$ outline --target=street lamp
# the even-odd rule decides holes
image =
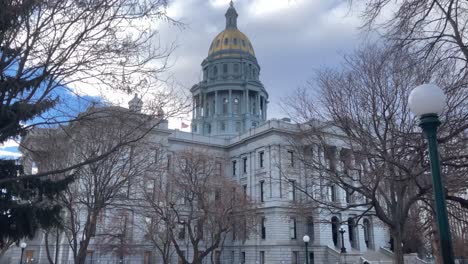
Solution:
[[[306,264],[309,264],[308,251],[308,244],[310,240],[310,237],[308,235],[304,235],[303,238],[303,240],[305,244],[305,254]]]
[[[24,251],[27,246],[27,243],[23,241],[23,242],[20,243],[21,253],[20,260],[19,264],[22,264],[23,255]]]
[[[421,118],[419,125],[427,138],[434,193],[435,205],[440,241],[439,241],[444,264],[454,263],[453,251],[449,225],[448,221],[444,188],[442,182],[437,140],[437,128],[441,123],[437,115],[442,112],[445,105],[446,97],[442,90],[434,84],[423,84],[413,89],[409,96],[409,106],[412,112]]]
[[[347,228],[343,225],[339,227],[339,232],[341,235],[341,253],[346,253],[346,249],[344,243],[344,233],[346,232],[345,228]]]

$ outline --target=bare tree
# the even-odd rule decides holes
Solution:
[[[417,119],[410,113],[407,103],[408,93],[418,84],[430,81],[439,83],[446,91],[448,98],[447,108],[442,116],[443,124],[440,129],[441,156],[444,168],[452,173],[446,174],[446,188],[453,188],[454,193],[467,187],[461,176],[466,169],[466,138],[462,130],[466,124],[463,99],[467,96],[463,90],[453,88],[460,85],[458,77],[454,77],[453,64],[440,64],[436,69],[429,63],[421,63],[405,49],[398,50],[375,46],[368,46],[347,57],[342,70],[328,69],[317,72],[316,82],[310,84],[316,88],[314,98],[305,90],[299,90],[296,95],[291,97],[287,105],[296,119],[304,125],[299,125],[300,131],[292,140],[310,176],[307,182],[314,186],[299,186],[313,201],[316,206],[337,212],[353,208],[361,209],[362,214],[352,220],[356,225],[364,215],[374,215],[390,228],[393,241],[396,263],[403,263],[403,250],[402,246],[403,234],[411,210],[420,201],[431,199],[431,183],[428,176],[429,164],[426,155],[427,146],[417,126]]]
[[[211,153],[207,151],[190,149],[185,151],[167,154],[167,160],[165,164],[166,171],[162,174],[154,174],[152,188],[145,188],[145,202],[147,217],[154,220],[152,227],[157,223],[166,233],[162,238],[170,240],[181,262],[187,264],[199,264],[207,257],[214,253],[219,255],[227,235],[233,232],[243,234],[248,232],[253,226],[255,219],[253,204],[242,191],[240,186],[234,181],[226,177],[224,173],[224,160],[217,158],[216,153]],[[194,252],[190,260],[186,250]],[[169,241],[163,241],[168,245]]]
[[[161,121],[149,119],[143,114],[137,114],[126,109],[111,107],[99,109],[91,109],[88,111],[100,111],[92,120],[83,120],[57,130],[39,131],[27,138],[27,144],[31,154],[30,158],[36,162],[39,170],[65,166],[69,164],[75,164],[83,160],[90,160],[105,153],[110,153],[104,158],[79,167],[71,172],[75,182],[64,192],[59,196],[58,200],[65,210],[65,218],[63,226],[65,235],[72,250],[75,263],[80,264],[85,262],[88,246],[101,231],[98,227],[99,220],[103,217],[105,211],[118,208],[127,208],[134,195],[137,178],[142,177],[152,164],[147,159],[147,152],[152,143],[146,140],[149,135],[148,128]],[[140,138],[129,145],[128,138]],[[147,126],[143,127],[139,118],[147,121]],[[66,173],[55,177],[69,177],[70,172]],[[124,146],[115,147],[122,141],[127,142]],[[46,142],[52,142],[49,146]]]
[[[468,10],[468,2],[461,0],[405,0],[396,2],[387,0],[351,0],[351,2],[362,3],[366,3],[363,15],[365,21],[365,25],[369,28],[377,28],[382,30],[386,37],[396,41],[397,46],[411,46],[421,57],[430,59],[432,63],[436,64],[447,59],[456,59],[462,74],[466,75],[466,65],[468,61],[468,28],[466,27],[468,20],[466,13]],[[383,13],[388,14],[391,9],[391,16],[383,15]],[[436,60],[433,60],[436,53]]]

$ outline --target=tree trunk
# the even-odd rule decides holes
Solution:
[[[44,240],[46,253],[47,259],[50,264],[54,264],[54,262],[51,256],[49,248],[50,244],[49,246],[49,231],[46,231],[44,234]]]
[[[394,263],[397,264],[404,264],[404,255],[402,243],[403,239],[402,238],[402,234],[401,230],[404,228],[396,228],[392,230],[392,234],[394,243],[393,242],[394,254]]]
[[[79,242],[79,248],[77,256],[75,260],[75,264],[85,264],[86,259],[87,255],[87,250],[91,239],[95,234],[96,229],[97,217],[98,213],[96,212],[91,212],[91,214],[85,225],[84,231],[84,239]]]

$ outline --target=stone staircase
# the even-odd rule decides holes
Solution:
[[[376,263],[384,264],[391,264],[394,262],[393,261],[392,257],[391,257],[379,250],[380,251],[369,251],[364,253],[360,258],[360,263],[364,264],[365,263],[372,264],[378,264]]]

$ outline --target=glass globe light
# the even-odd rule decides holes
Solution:
[[[303,241],[306,243],[308,243],[310,241],[310,237],[308,235],[304,235],[303,237]]]
[[[21,248],[23,249],[27,247],[27,243],[23,242],[21,242],[20,245]]]
[[[442,113],[446,101],[446,97],[444,93],[437,85],[433,84],[423,84],[413,89],[410,94],[408,99],[410,110],[414,113],[419,116],[426,114],[438,114]]]

